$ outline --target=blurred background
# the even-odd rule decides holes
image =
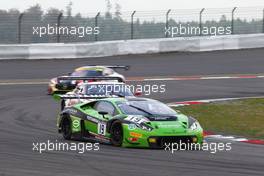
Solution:
[[[105,11],[101,12],[73,12],[74,3],[70,2],[62,9],[53,7],[46,9],[39,4],[33,5],[23,10],[14,8],[10,9],[0,10],[0,43],[5,44],[28,43],[54,43],[59,42],[63,43],[82,42],[91,42],[117,40],[139,39],[160,38],[165,38],[165,27],[184,25],[185,26],[189,25],[195,27],[201,26],[206,27],[218,26],[226,27],[230,26],[232,29],[232,34],[243,34],[264,33],[264,11],[262,6],[252,7],[210,8],[199,8],[179,10],[175,9],[156,10],[146,11],[139,10],[123,11],[122,5],[117,2],[113,3],[109,0],[104,0]],[[33,35],[33,27],[47,27],[48,24],[54,26],[59,25],[64,27],[79,26],[99,27],[100,31],[100,35],[86,35],[83,37],[78,37],[78,35],[45,35],[41,37],[37,35]],[[181,35],[175,37],[183,37]],[[184,37],[189,36],[184,34]]]

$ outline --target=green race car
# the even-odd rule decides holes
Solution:
[[[57,119],[57,125],[59,133],[62,133],[63,137],[67,140],[79,138],[91,140],[99,142],[111,144],[115,146],[130,147],[157,148],[161,148],[165,147],[166,143],[197,143],[202,144],[203,140],[203,130],[197,120],[175,111],[166,105],[156,100],[144,98],[106,98],[87,103],[77,104],[71,107],[65,108],[60,114]]]

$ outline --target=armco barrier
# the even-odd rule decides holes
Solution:
[[[150,39],[146,40],[135,40],[123,41],[118,43],[118,51],[119,55],[136,54],[141,54],[154,53],[158,53],[160,52],[159,47],[160,49],[160,39]]]
[[[29,46],[27,45],[0,45],[0,59],[25,59],[29,58]]]
[[[238,48],[257,48],[264,47],[264,35],[262,34],[258,35],[243,35],[242,37],[238,38]]]
[[[200,42],[201,38],[195,37],[192,38],[190,37],[186,38],[181,38],[165,39],[160,41],[159,43],[160,47],[159,48],[159,52],[163,53],[164,52],[170,52],[179,51],[186,52],[184,51],[195,52],[200,51]]]
[[[73,44],[66,44],[61,43],[57,44],[30,44],[29,47],[29,55],[28,59],[46,59],[55,58],[53,59],[60,58],[75,58],[76,56],[76,46]]]
[[[238,45],[238,36],[233,36],[229,35],[231,36],[224,36],[222,37],[218,36],[207,38],[203,39],[205,40],[200,40],[200,51],[204,51],[221,50],[238,49],[239,49]]]
[[[114,42],[112,41],[110,42],[100,42],[92,43],[76,44],[75,47],[76,51],[75,56],[76,58],[93,57],[101,57],[108,56],[119,55],[118,52],[118,42]]]
[[[264,47],[264,34],[248,34],[244,35],[237,35],[215,36],[210,37],[206,36],[198,37],[184,37],[176,38],[154,39],[147,39],[120,41],[112,41],[89,43],[85,43],[65,44],[61,43],[45,44],[0,45],[0,59],[41,59],[72,58],[78,58],[99,57],[120,55],[137,54],[155,53],[174,52],[198,52],[202,51],[225,50],[235,49],[258,48]]]

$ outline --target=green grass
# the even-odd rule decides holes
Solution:
[[[232,101],[228,101],[213,103],[194,105],[180,107],[174,108],[180,111],[184,114],[192,116],[196,118],[200,123],[204,130],[219,133],[238,135],[258,139],[264,139],[264,99],[258,98],[260,99],[254,99],[238,100]]]

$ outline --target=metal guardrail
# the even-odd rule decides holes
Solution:
[[[126,40],[110,41],[105,41],[89,43],[54,43],[32,44],[14,44],[0,45],[0,59],[62,59],[67,59],[96,57],[115,56],[120,55],[141,54],[178,52],[197,52],[219,50],[234,50],[239,49],[262,48],[264,47],[264,34],[243,34],[239,35],[227,35],[211,37],[205,36],[183,38],[179,37],[171,39],[170,38],[154,39]]]
[[[29,11],[22,13],[18,11],[0,11],[0,43],[6,44],[27,43],[59,43],[88,42],[135,39],[164,38],[171,37],[163,30],[172,26],[176,26],[180,24],[196,26],[200,28],[200,29],[205,26],[230,26],[231,28],[232,34],[243,34],[264,33],[264,9],[260,7],[244,8],[239,8],[235,7],[228,9],[200,9],[174,10],[170,9],[163,11],[141,11],[123,12],[121,14],[112,14],[108,12],[104,13],[97,12],[97,13],[82,15],[78,14],[74,16],[68,16],[57,10],[50,11],[43,13],[37,10],[33,13]],[[42,36],[40,37],[33,34],[33,27],[47,26],[48,24],[50,25],[59,27],[64,26],[68,27],[77,26],[81,26],[100,27],[100,35],[93,34],[80,37],[76,35],[71,35],[55,34]],[[181,37],[179,35],[175,37]]]

